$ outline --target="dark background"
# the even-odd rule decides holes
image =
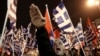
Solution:
[[[88,8],[90,7],[86,7],[86,1],[88,0],[63,0],[63,2],[65,5],[67,9],[71,19],[75,27],[76,25],[79,21],[80,17],[81,19],[82,17],[83,29],[85,29],[86,23],[87,18],[89,18],[93,21],[96,19],[100,18],[100,12],[98,8],[97,7],[97,6],[92,7]],[[22,24],[24,27],[28,27],[27,26],[30,21],[29,11],[29,7],[32,3],[36,4],[39,8],[43,15],[44,17],[45,11],[45,4],[48,4],[48,7],[51,19],[53,18],[52,12],[55,7],[62,1],[60,0],[18,0],[17,15],[17,28],[19,28]],[[0,32],[1,34],[4,22],[7,9],[7,0],[0,0]],[[8,30],[10,28],[9,25],[9,18],[7,24]]]

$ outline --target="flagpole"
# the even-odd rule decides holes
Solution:
[[[72,22],[71,21],[72,26],[74,30],[72,30],[76,33],[74,34],[76,35],[79,42],[81,46],[82,48],[82,46],[77,34],[74,26]],[[82,49],[82,51],[84,51],[83,48]],[[63,2],[63,0],[60,1]],[[85,53],[84,55],[86,56]],[[67,9],[66,8],[66,10],[67,10]]]
[[[4,23],[2,32],[0,42],[0,47],[2,47],[2,42],[5,37],[2,36],[4,36],[4,32],[6,27],[8,16],[9,11],[10,7],[10,0],[7,0],[7,11]]]
[[[72,22],[69,15],[67,14],[67,19],[69,19],[70,21],[71,28],[73,29],[72,32],[74,32],[77,37],[78,40],[80,45],[82,46],[77,34],[77,33]],[[56,6],[57,11],[58,11],[62,10],[60,9],[57,7]],[[66,10],[67,13],[68,13],[66,8],[63,9]],[[63,20],[65,20],[64,18]],[[57,16],[57,15],[56,14],[56,16]],[[60,25],[59,24],[59,26],[60,26]],[[83,50],[82,49],[82,51],[83,51]],[[79,55],[79,52],[78,53]]]
[[[75,36],[76,35],[80,45],[82,47],[81,43],[79,39],[76,31],[72,22],[71,23],[74,30],[73,31],[75,32]],[[86,56],[85,53],[83,54]],[[83,52],[83,47],[82,50]],[[67,9],[66,8],[66,10],[67,10]],[[79,54],[79,53],[78,52],[78,54]]]
[[[21,49],[22,54],[20,55],[23,56],[24,50]],[[27,42],[27,37],[26,39],[26,44]],[[22,27],[21,25],[21,29],[22,31]],[[25,47],[22,49],[25,49],[26,45]],[[22,33],[23,35],[23,30]],[[22,46],[22,45],[21,44],[21,46]]]
[[[70,41],[71,43],[70,35],[68,34],[67,33],[68,37],[68,43],[71,44]],[[71,45],[69,45],[70,49],[71,51]]]
[[[80,17],[80,22],[82,25],[82,19]],[[84,42],[85,41],[86,41],[86,43],[87,45],[87,42],[85,39],[85,36],[84,36],[83,40],[84,38]],[[82,28],[82,32],[84,35],[83,31],[83,25]]]
[[[80,45],[82,47],[81,43],[79,39],[76,31],[72,22],[71,23],[74,30],[73,31],[75,32],[75,36],[76,35]],[[83,52],[83,47],[82,50]],[[85,53],[84,55],[86,56]],[[66,10],[67,10],[67,9],[66,8]],[[79,53],[78,52],[78,54],[79,54]]]
[[[3,56],[4,55],[4,47],[5,47],[5,43],[3,44],[4,47],[2,48],[2,53],[1,53],[1,56]],[[4,37],[5,37],[5,34],[4,34]],[[6,31],[6,28],[5,31]],[[5,33],[7,33],[5,32]]]
[[[81,45],[82,50],[84,54],[86,56],[85,52],[83,48],[82,45]],[[80,18],[80,22],[82,26],[82,19]],[[83,33],[83,27],[82,27],[82,33]],[[84,38],[83,39],[84,39]],[[84,40],[85,41],[85,40]],[[80,43],[81,44],[81,43]]]
[[[80,46],[82,46],[77,34],[77,33],[72,22],[71,20],[71,23],[74,30],[73,31],[75,32],[75,36],[76,35],[78,40],[80,44]],[[86,56],[85,53],[84,55]],[[67,10],[67,9],[66,8],[66,10]],[[69,16],[69,18],[70,18],[70,17]],[[83,51],[83,50],[82,49],[82,51]]]
[[[13,55],[14,56],[14,38],[13,34],[14,36],[14,32],[12,28],[13,33],[12,34],[12,43]]]

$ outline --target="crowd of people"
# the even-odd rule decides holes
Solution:
[[[16,33],[16,35],[9,35],[11,34],[5,35],[5,39],[4,39],[2,48],[1,53],[2,56],[14,56],[12,55],[17,56],[22,56],[20,55],[27,56],[83,56],[87,55],[85,56],[100,56],[100,46],[94,48],[91,46],[83,46],[85,54],[85,55],[84,54],[82,50],[83,49],[78,50],[73,47],[69,48],[70,49],[65,49],[65,48],[61,39],[59,38],[55,39],[54,44],[54,46],[51,45],[49,37],[47,32],[45,28],[46,27],[39,27],[41,28],[37,29],[36,36],[33,37],[32,35],[30,36],[27,35],[26,37],[24,34],[24,37],[22,37],[23,33],[21,33],[21,30],[18,30]],[[26,39],[27,37],[28,41],[26,43]],[[28,34],[30,34],[29,32]]]
[[[42,16],[37,6],[33,4],[30,7],[30,15],[32,23],[31,23],[35,28],[36,30],[34,34],[31,34],[30,31],[30,26],[31,28],[30,23],[27,28],[22,27],[19,29],[15,29],[15,28],[8,31],[7,30],[6,28],[3,41],[2,45],[3,44],[0,51],[1,56],[100,56],[100,46],[93,47],[91,46],[85,46],[85,45],[79,49],[80,50],[73,48],[75,47],[70,47],[69,49],[65,49],[65,45],[64,47],[62,40],[60,38],[56,38],[54,42],[54,45],[51,45],[51,44],[48,33],[45,27],[44,28],[45,23],[45,19]]]

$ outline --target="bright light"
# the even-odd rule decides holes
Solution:
[[[95,1],[93,0],[88,0],[87,5],[89,6],[93,6],[95,3]]]
[[[95,1],[95,5],[99,6],[97,5],[99,5],[99,1]]]
[[[94,5],[98,6],[100,4],[99,0],[88,0],[87,2],[87,6],[96,6]]]

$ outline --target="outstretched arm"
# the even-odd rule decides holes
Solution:
[[[32,23],[37,29],[36,35],[38,46],[40,56],[56,56],[54,51],[50,43],[49,37],[47,32],[44,26],[45,24],[45,20],[41,13],[40,12],[39,8],[35,5],[33,3],[30,7],[30,15]]]

